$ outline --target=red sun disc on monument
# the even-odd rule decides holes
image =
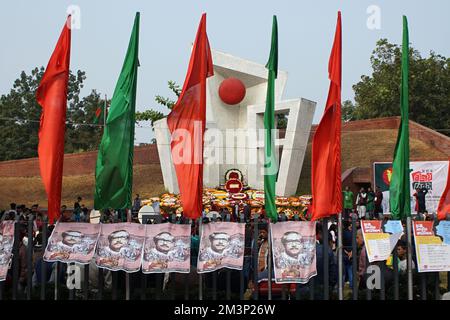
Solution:
[[[242,81],[236,78],[230,78],[223,80],[219,87],[219,96],[223,102],[229,105],[235,105],[240,103],[244,99],[246,94],[246,90],[245,86]]]

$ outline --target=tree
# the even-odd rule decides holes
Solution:
[[[30,74],[22,71],[9,93],[0,97],[0,123],[1,127],[0,134],[0,161],[37,157],[38,135],[40,123],[41,108],[36,101],[35,94],[45,69],[41,67],[32,70]],[[101,127],[91,126],[97,106],[102,105],[100,94],[95,91],[81,99],[80,92],[86,77],[85,72],[79,70],[75,73],[70,72],[68,87],[67,123],[65,139],[65,152],[69,153],[96,149],[100,141],[101,133]]]
[[[143,112],[136,112],[136,121],[150,121],[152,128],[155,122],[166,117],[163,112],[158,111],[154,109],[149,109]],[[155,97],[155,101],[159,104],[166,107],[170,111],[173,107],[175,105],[176,101],[169,98],[158,95]],[[181,94],[181,90],[180,86],[175,83],[177,82],[172,81],[168,81],[168,87],[178,98]]]
[[[342,114],[344,121],[393,116],[400,115],[400,83],[401,61],[401,46],[389,43],[386,39],[382,39],[377,42],[376,47],[372,54],[370,59],[373,71],[371,76],[363,75],[358,83],[353,86],[355,94],[355,105],[349,101],[344,101]],[[450,59],[432,52],[428,58],[423,58],[418,51],[411,47],[409,52],[410,58],[410,76],[409,80],[410,104],[410,119],[430,128],[436,129],[450,136],[450,112],[448,112],[450,104]]]

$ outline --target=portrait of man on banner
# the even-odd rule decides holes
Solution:
[[[145,232],[145,226],[129,223],[119,223],[102,225],[101,233],[98,242],[95,262],[98,267],[108,269],[113,271],[122,270],[128,272],[135,272],[139,271],[141,263],[141,258],[143,247]]]
[[[84,264],[88,264],[93,257],[97,240],[99,235],[100,227],[99,225],[80,223],[58,223],[49,240],[44,255],[44,260],[48,262],[60,261],[64,263],[73,262]]]
[[[217,222],[203,225],[203,230],[201,238],[197,269],[199,273],[214,271],[225,267],[232,269],[242,270],[245,245],[244,236],[244,224],[227,222]]]
[[[275,279],[276,283],[306,283],[312,276],[316,275],[316,247],[315,222],[287,221],[289,222],[279,222],[271,226]]]
[[[142,267],[144,273],[158,273],[173,272],[190,273],[190,225],[181,225],[166,223],[164,224],[147,225],[146,236],[143,258]]]
[[[5,281],[11,259],[14,242],[14,221],[3,221],[0,225],[0,281]]]

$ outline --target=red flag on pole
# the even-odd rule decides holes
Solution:
[[[40,122],[38,151],[41,175],[46,191],[48,199],[48,215],[50,224],[59,217],[60,213],[63,163],[64,155],[64,143],[67,97],[70,59],[71,31],[69,27],[71,22],[71,17],[69,16],[60,36],[55,49],[50,59],[45,72],[36,93],[37,102],[41,105],[42,111]]]
[[[206,79],[213,75],[213,69],[211,52],[206,32],[206,14],[203,13],[199,26],[193,47],[187,74],[182,91],[178,100],[167,118],[168,127],[172,135],[171,147],[172,157],[174,163],[180,191],[183,210],[183,214],[187,217],[193,219],[201,217],[202,207],[203,177],[203,154],[204,136],[206,121]]]
[[[338,12],[337,24],[333,47],[330,57],[328,67],[330,83],[329,92],[324,114],[317,128],[313,139],[312,150],[312,177],[311,184],[313,201],[312,206],[312,219],[315,220],[339,213],[342,209],[341,163],[341,84],[342,46],[341,23],[341,12]]]
[[[446,220],[447,216],[447,214],[450,214],[450,157],[449,159],[449,167],[447,179],[447,184],[445,190],[441,196],[437,211],[438,219],[441,220]]]

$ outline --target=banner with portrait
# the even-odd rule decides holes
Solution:
[[[245,243],[245,224],[241,223],[227,222],[213,222],[202,225],[199,256],[198,255],[197,273],[204,273],[218,270],[222,268],[227,268],[239,270],[242,270],[243,266]]]
[[[50,237],[43,257],[44,261],[51,262],[55,262],[57,261],[65,263],[75,262],[81,264],[89,264],[93,257],[95,252],[95,248],[100,231],[100,225],[81,223],[57,223]]]
[[[0,281],[5,281],[10,264],[14,242],[14,221],[2,221],[0,224]]]
[[[133,223],[116,223],[112,224],[101,224],[101,230],[96,250],[95,261],[96,265],[100,268],[104,268],[113,271],[121,270],[129,273],[136,272],[140,270],[143,247],[145,236],[145,225]]]
[[[286,221],[284,222],[278,222],[270,225],[272,246],[272,251],[274,266],[275,282],[279,284],[288,283],[307,283],[311,277],[317,275],[316,264],[316,222],[292,221]]]
[[[186,273],[190,273],[190,259],[191,237],[191,224],[180,224],[164,223],[162,224],[150,224],[146,225],[146,231],[144,249],[142,260],[142,270],[144,274],[173,272]]]

